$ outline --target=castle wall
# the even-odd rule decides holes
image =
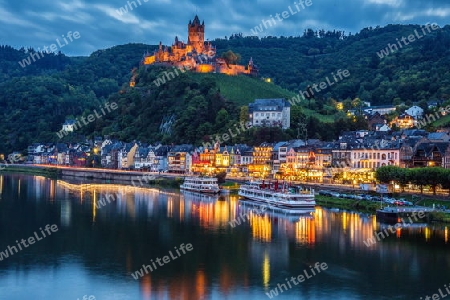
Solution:
[[[214,72],[214,66],[209,64],[199,64],[195,69],[196,72],[203,73],[210,73]]]
[[[144,58],[144,65],[147,65],[155,63],[155,56],[148,56]]]
[[[241,74],[250,74],[250,70],[247,70],[245,66],[241,65],[232,65],[228,66],[225,64],[218,66],[217,71],[219,73],[221,73],[234,76]]]

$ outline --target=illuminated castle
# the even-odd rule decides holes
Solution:
[[[209,42],[205,43],[204,37],[205,27],[204,20],[201,24],[197,14],[193,21],[189,21],[188,28],[188,39],[187,43],[182,42],[176,36],[174,42],[171,47],[163,46],[160,41],[159,49],[155,50],[153,54],[148,53],[143,57],[142,64],[147,65],[160,64],[189,69],[193,71],[204,73],[222,73],[230,75],[246,74],[253,75],[257,75],[257,68],[254,64],[251,58],[247,66],[239,65],[228,65],[223,58],[216,58],[216,48]]]

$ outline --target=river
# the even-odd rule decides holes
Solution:
[[[450,250],[447,226],[438,224],[416,225],[400,228],[370,245],[367,241],[387,226],[377,222],[375,216],[356,212],[325,209],[317,206],[313,214],[291,217],[268,211],[262,212],[241,203],[236,195],[218,197],[181,193],[177,190],[141,188],[112,184],[71,183],[68,179],[56,180],[38,176],[18,175],[0,175],[0,299],[91,299],[271,299],[418,299],[444,292],[450,281]],[[245,214],[244,221],[232,222]]]

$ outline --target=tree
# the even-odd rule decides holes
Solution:
[[[227,173],[225,171],[221,171],[223,172],[220,172],[216,174],[216,178],[218,179],[218,183],[221,184],[221,183],[225,183],[225,181]]]
[[[444,176],[445,172],[444,168],[438,167],[426,167],[421,169],[421,173],[424,179],[425,179],[424,182],[432,187],[433,195],[436,195],[436,187],[442,182],[441,178]]]
[[[422,195],[423,191],[423,186],[425,182],[425,179],[423,175],[424,174],[422,168],[414,168],[412,169],[408,169],[408,178],[411,183],[417,185],[419,185],[421,193]]]
[[[447,189],[449,190],[449,194],[450,196],[450,170],[448,169],[444,169],[443,172],[442,176],[440,178],[440,183],[442,187],[442,188]]]
[[[240,54],[236,54],[231,50],[226,51],[228,52],[222,53],[221,57],[225,60],[228,65],[235,65],[240,62],[241,58],[241,56]]]
[[[240,122],[245,122],[249,121],[249,111],[248,106],[241,106],[240,111],[240,116],[239,118]]]
[[[405,188],[409,181],[408,174],[408,169],[400,168],[398,168],[396,176],[396,180],[401,188],[402,190],[403,193]]]
[[[396,176],[401,172],[399,170],[400,168],[396,166],[384,166],[377,169],[376,172],[375,176],[378,181],[385,184],[389,183],[399,177]]]

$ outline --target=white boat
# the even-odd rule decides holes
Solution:
[[[220,189],[218,183],[217,178],[213,177],[186,177],[183,183],[183,184],[180,185],[180,189],[185,190],[203,193],[208,193],[215,194],[220,192]]]
[[[264,204],[270,207],[274,208],[294,210],[314,210],[316,203],[313,189],[307,190],[297,186],[289,186],[285,183],[280,186],[278,182],[272,183],[266,183],[262,182],[252,182],[247,184],[241,185],[238,194],[252,202],[260,204]]]

